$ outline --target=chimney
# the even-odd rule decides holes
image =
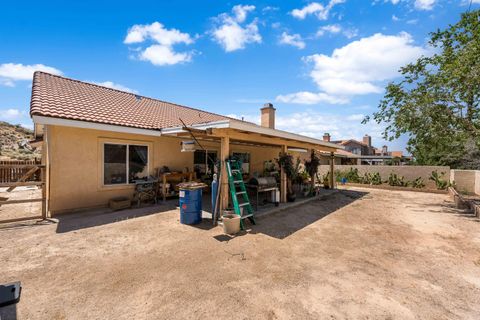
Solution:
[[[367,135],[369,134],[364,134],[366,135],[363,138],[363,143],[369,146],[370,148],[372,144],[371,143],[371,136]]]
[[[388,146],[386,145],[385,144],[382,148],[382,155],[388,155]]]
[[[331,142],[330,141],[331,138],[329,133],[324,133],[323,137],[323,141],[327,142]]]
[[[275,112],[276,110],[271,103],[266,103],[262,109],[261,107],[261,126],[273,129],[275,129]]]

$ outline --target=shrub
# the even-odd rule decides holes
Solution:
[[[388,184],[391,186],[395,186],[406,187],[408,186],[408,182],[406,181],[405,180],[403,176],[399,176],[395,173],[390,173],[388,180]]]
[[[341,178],[346,178],[347,182],[356,183],[361,183],[362,181],[362,179],[359,174],[357,168],[351,168],[347,171],[341,171],[337,170],[335,173],[336,177],[336,180],[340,182],[343,179]]]
[[[418,176],[415,180],[411,181],[411,185],[413,188],[417,188],[420,189],[425,187],[425,184],[423,178],[419,177]]]
[[[429,179],[435,182],[436,186],[438,190],[444,190],[448,188],[452,184],[447,180],[445,178],[445,172],[441,172],[440,174],[436,171],[432,171],[431,175]]]

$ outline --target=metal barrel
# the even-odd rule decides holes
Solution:
[[[196,189],[180,189],[180,198],[179,202],[180,206],[180,223],[183,224],[191,225],[200,223],[202,220],[202,188]]]

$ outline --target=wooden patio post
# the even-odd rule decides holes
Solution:
[[[228,205],[229,196],[229,192],[228,177],[226,168],[226,164],[225,160],[227,160],[230,152],[229,149],[230,140],[229,136],[221,137],[220,157],[221,163],[221,180],[220,185],[221,189],[220,190],[221,199],[220,204],[220,213],[221,215],[223,210],[227,209]]]
[[[281,199],[280,199],[282,203],[286,203],[287,201],[287,177],[284,169],[282,168],[281,167],[280,178],[281,182],[280,187]],[[287,145],[282,145],[282,153],[287,153],[288,150]]]
[[[334,163],[335,159],[334,152],[331,152],[330,155],[330,162],[329,179],[329,184],[331,189],[335,188],[334,187]]]

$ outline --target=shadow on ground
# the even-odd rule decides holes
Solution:
[[[257,219],[257,224],[251,227],[250,233],[261,233],[279,239],[283,239],[327,216],[333,213],[341,208],[350,204],[366,196],[368,192],[355,191],[351,190],[339,190],[338,192],[312,201],[300,206]]]
[[[85,212],[80,212],[68,214],[63,214],[56,217],[58,221],[56,232],[59,233],[63,233],[82,229],[104,225],[131,219],[157,214],[176,209],[176,203],[172,202],[167,202],[157,205],[149,206],[124,210],[118,211],[113,211],[104,208],[97,210]]]
[[[445,201],[441,204],[435,203],[417,204],[419,205],[416,205],[422,209],[414,209],[413,212],[422,212],[426,211],[423,208],[429,208],[427,212],[438,213],[446,213],[462,218],[469,220],[472,220],[476,222],[480,222],[480,218],[475,215],[474,211],[469,208],[460,209],[456,207],[455,203],[452,201]],[[411,207],[410,205],[406,207]]]
[[[368,192],[355,191],[351,190],[339,190],[338,192],[318,199],[300,206],[273,214],[266,217],[257,218],[257,225],[248,225],[249,233],[262,233],[276,238],[283,239],[303,228],[325,217],[339,209],[365,196]],[[174,201],[168,201],[159,205],[149,206],[120,211],[110,211],[106,209],[68,214],[58,216],[57,233],[64,233],[82,229],[104,225],[126,220],[157,214],[176,209],[178,203]],[[199,224],[190,227],[206,230],[213,228],[211,219],[206,218]],[[219,237],[217,241],[227,241],[231,239],[226,237]],[[244,235],[244,233],[240,233],[238,236]]]

